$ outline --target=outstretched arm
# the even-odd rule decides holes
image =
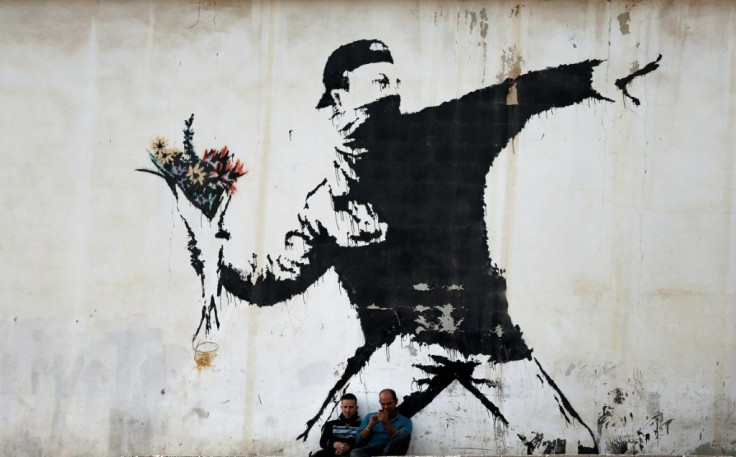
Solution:
[[[562,108],[590,99],[611,101],[593,89],[593,70],[603,61],[597,60],[586,61],[527,73],[514,79],[509,78],[498,84],[480,89],[438,106],[425,109],[413,115],[421,120],[419,124],[428,126],[427,135],[431,140],[463,155],[463,160],[488,166],[512,138],[517,135],[532,116],[554,108]]]
[[[655,61],[616,80],[614,85],[598,90],[598,86],[608,82],[607,78],[598,77],[602,71],[617,72],[599,60],[591,60],[530,72],[515,78],[510,78],[498,84],[480,89],[435,107],[428,108],[412,115],[418,120],[415,124],[427,125],[427,135],[432,142],[445,145],[445,149],[463,154],[465,161],[489,165],[513,137],[518,134],[532,116],[556,108],[561,108],[589,100],[613,102],[614,100],[604,95],[617,89],[622,91],[624,99],[628,97],[638,106],[639,101],[627,91],[629,83],[636,78],[658,69],[660,57]],[[618,75],[626,73],[622,70]]]
[[[513,80],[506,80],[509,85],[509,94],[507,98],[507,104],[510,111],[518,111],[518,119],[524,122],[534,115],[555,108],[560,108],[576,104],[588,99],[604,101],[612,101],[595,90],[593,86],[593,71],[604,61],[598,60],[587,60],[582,62],[564,65],[539,71],[527,73]]]
[[[602,60],[594,59],[572,64],[568,64],[524,74],[514,79],[508,79],[500,84],[475,91],[460,98],[456,110],[461,117],[475,110],[487,112],[481,114],[496,114],[495,120],[505,121],[511,130],[511,135],[516,134],[531,116],[555,108],[560,108],[576,104],[586,100],[615,101],[601,94],[609,93],[612,88],[603,86],[595,75],[601,68],[616,72],[615,87],[622,91],[624,97],[631,99],[635,105],[639,105],[639,100],[629,94],[627,86],[636,78],[643,76],[657,69],[662,56],[639,69],[630,70],[628,75],[625,70],[610,69]]]

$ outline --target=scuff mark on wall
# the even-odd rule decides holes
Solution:
[[[626,12],[619,14],[617,18],[619,25],[619,29],[622,35],[626,35],[630,33],[630,12],[626,10]]]
[[[210,414],[209,412],[204,409],[200,407],[193,407],[190,412],[190,415],[195,415],[199,418],[201,419],[205,419],[209,418]]]
[[[558,438],[544,439],[544,433],[532,432],[531,431],[529,439],[525,435],[519,434],[518,436],[527,449],[527,455],[534,455],[539,449],[543,455],[559,454],[565,454],[566,450],[566,440]]]
[[[630,454],[649,453],[652,445],[664,435],[669,434],[671,425],[674,419],[670,418],[665,419],[664,413],[660,410],[649,412],[654,407],[659,407],[660,394],[656,392],[646,394],[638,379],[634,379],[635,388],[630,391],[624,388],[618,387],[610,391],[608,395],[608,403],[603,405],[597,421],[598,427],[598,438],[601,442],[601,451],[605,453],[618,454]]]

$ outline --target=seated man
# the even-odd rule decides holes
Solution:
[[[357,397],[351,393],[346,393],[341,398],[341,413],[338,419],[326,422],[323,429],[320,441],[320,445],[322,449],[311,455],[313,457],[330,457],[338,455],[348,455],[355,446],[356,440],[356,435],[361,422],[358,412]]]
[[[379,394],[379,400],[381,408],[378,412],[370,414],[364,418],[358,432],[357,443],[360,447],[351,452],[350,457],[359,457],[383,455],[405,455],[408,449],[412,431],[412,424],[411,420],[397,413],[397,395],[392,389],[384,389]]]

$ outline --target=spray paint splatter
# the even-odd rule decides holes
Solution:
[[[597,421],[598,427],[598,439],[604,443],[602,451],[613,454],[637,454],[650,452],[650,446],[664,434],[669,434],[669,428],[674,419],[665,419],[662,411],[648,412],[655,404],[658,409],[659,401],[659,393],[646,394],[640,379],[636,377],[633,381],[635,386],[633,390],[619,387],[612,390],[608,395],[609,403],[603,405]]]
[[[627,11],[617,16],[617,19],[619,23],[619,29],[622,35],[626,35],[630,33],[630,27],[629,29],[630,21],[630,13],[631,12]]]

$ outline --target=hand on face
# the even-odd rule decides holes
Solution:
[[[382,392],[379,396],[379,401],[382,408],[381,408],[380,412],[384,413],[386,418],[384,422],[389,422],[391,418],[395,417],[397,413],[397,405],[396,401],[393,396],[390,392]]]

